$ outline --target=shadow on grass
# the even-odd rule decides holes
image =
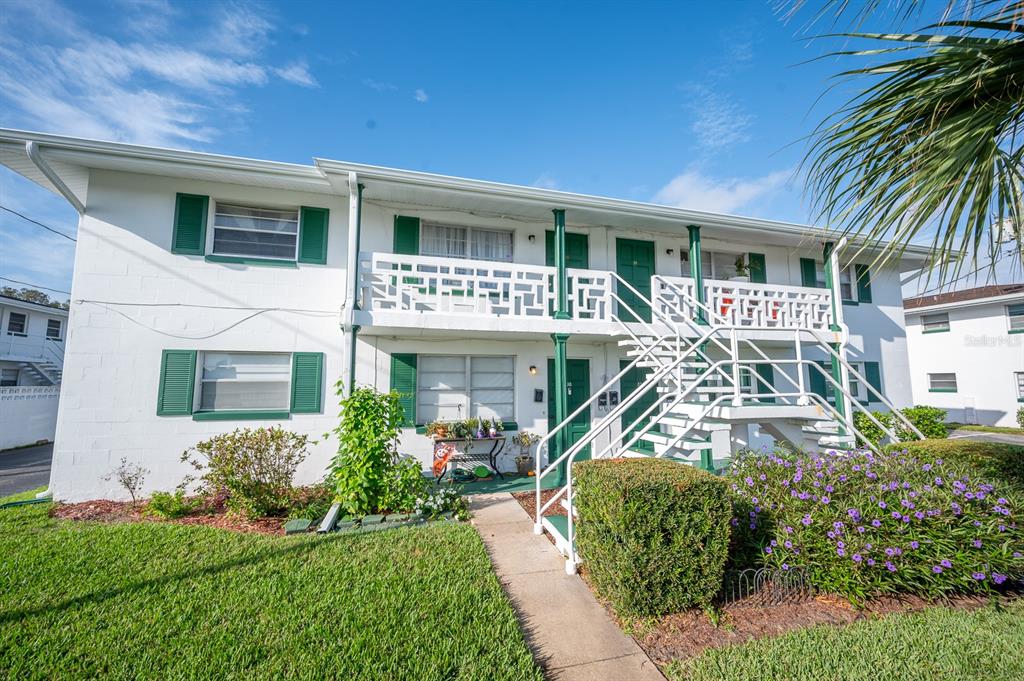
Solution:
[[[136,582],[119,587],[105,589],[75,597],[52,605],[24,608],[0,614],[0,623],[14,622],[24,618],[52,612],[58,612],[90,604],[97,604],[124,594],[152,587],[158,587],[179,581],[211,576],[231,569],[249,566],[290,554],[307,553],[319,549],[329,542],[343,541],[347,536],[335,534],[281,548],[261,551],[256,555],[224,561],[196,571],[181,572]]]

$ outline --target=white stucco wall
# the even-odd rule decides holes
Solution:
[[[295,414],[283,425],[320,441],[297,473],[299,483],[321,478],[335,445],[321,438],[337,421],[329,390],[344,366],[339,314],[345,291],[347,197],[291,192],[94,170],[90,178],[86,215],[80,220],[64,376],[64,392],[60,405],[51,486],[56,499],[73,501],[100,497],[119,498],[126,495],[116,482],[101,479],[124,457],[149,469],[144,491],[173,489],[188,471],[179,459],[183,451],[205,437],[237,427],[267,425],[260,421],[198,422],[189,417],[156,417],[156,407],[161,351],[169,349],[324,352],[325,356],[325,408],[323,414]],[[331,209],[327,265],[300,265],[295,269],[209,263],[202,257],[170,253],[176,192],[203,194],[222,200],[268,204],[319,206]],[[261,308],[280,308],[257,314]]]
[[[60,388],[56,386],[23,386],[21,387],[0,387],[0,450],[53,441],[56,427]]]
[[[1019,406],[1015,373],[1024,371],[1024,334],[1010,334],[1006,308],[1007,303],[1024,303],[1024,296],[1014,300],[974,304],[962,304],[934,309],[949,314],[950,331],[940,333],[922,333],[921,316],[933,310],[911,310],[907,312],[907,338],[915,403],[947,408],[949,420],[989,425],[1016,426],[1016,411]],[[957,393],[929,392],[927,377],[928,373],[956,373]]]

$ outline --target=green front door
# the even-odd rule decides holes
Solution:
[[[567,359],[567,377],[568,397],[566,409],[566,415],[571,414],[591,397],[589,359]],[[590,409],[584,409],[568,426],[567,446],[571,446],[584,436],[590,429]],[[552,429],[558,424],[554,422],[554,396],[555,392],[554,379],[554,359],[548,358],[548,429]],[[574,459],[578,461],[590,458],[591,451],[589,445]]]
[[[616,238],[616,273],[647,299],[651,298],[651,278],[655,273],[655,253],[654,242],[629,239]],[[617,292],[622,301],[644,321],[651,322],[651,311],[650,306],[630,290],[621,285]],[[621,308],[618,315],[624,322],[637,321],[636,316]]]
[[[653,386],[633,404],[625,410],[621,418],[621,427],[624,431],[657,400],[657,394]],[[638,367],[632,367],[620,380],[621,399],[624,400],[634,392],[645,380],[645,369]],[[639,440],[630,448],[653,454],[653,443],[643,440]],[[625,369],[630,364],[631,360],[623,359],[620,363],[620,371]],[[623,444],[630,439],[633,433],[645,423],[640,423],[637,428],[631,429],[629,435],[623,440]],[[657,430],[657,425],[652,430]]]

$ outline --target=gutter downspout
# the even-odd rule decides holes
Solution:
[[[46,161],[41,156],[39,147],[35,141],[26,141],[26,153],[29,159],[44,175],[55,187],[58,191],[76,210],[82,216],[85,212],[85,207],[81,200],[74,193]]]
[[[843,237],[837,245],[827,241],[824,248],[826,283],[831,292],[832,310],[832,321],[831,330],[841,336],[839,342],[833,344],[833,348],[839,356],[841,361],[837,367],[833,362],[832,372],[833,378],[841,386],[844,394],[849,394],[849,373],[846,365],[847,359],[846,347],[848,340],[848,332],[844,324],[840,280],[839,254],[847,244],[847,238]],[[845,396],[838,391],[835,391],[835,405],[846,422],[840,426],[840,435],[846,436],[851,432],[853,406],[845,404]]]
[[[346,355],[349,359],[349,373],[346,393],[351,394],[355,384],[356,346],[359,327],[354,322],[355,312],[357,308],[357,289],[359,278],[359,252],[362,188],[359,184],[357,175],[354,171],[348,173],[349,196],[347,274],[345,299],[341,311],[341,327],[346,336]]]

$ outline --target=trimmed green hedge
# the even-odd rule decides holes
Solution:
[[[640,616],[658,615],[708,605],[721,587],[729,544],[731,511],[725,480],[693,467],[661,459],[636,458],[588,461],[576,466],[574,504],[578,511],[577,546],[595,590],[621,615]]]
[[[906,450],[915,455],[929,454],[942,456],[950,460],[956,460],[972,468],[978,475],[992,483],[1008,485],[1019,492],[1024,492],[1024,446],[968,439],[933,439],[929,440],[905,442],[891,445],[889,449]]]

